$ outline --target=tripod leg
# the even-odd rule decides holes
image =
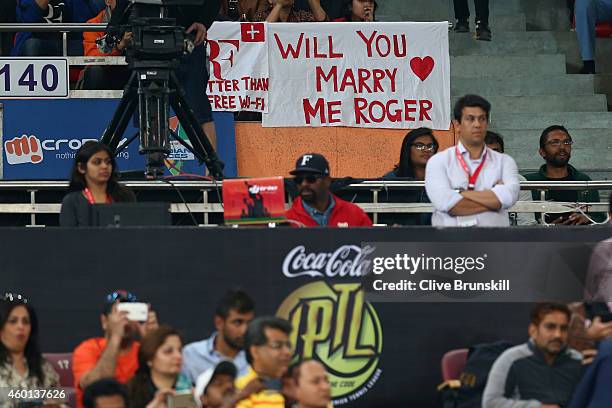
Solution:
[[[119,104],[116,109],[112,119],[102,136],[100,140],[103,144],[107,145],[113,152],[118,153],[117,149],[128,123],[136,108],[136,89],[137,81],[136,72],[132,72],[128,83],[124,89],[124,94]]]
[[[170,104],[177,116],[180,123],[183,127],[191,144],[190,150],[201,160],[205,163],[211,175],[218,179],[223,179],[223,164],[219,159],[213,147],[196,118],[194,113],[188,105],[186,101],[184,92],[174,73],[170,72],[170,88],[174,91],[170,95]]]

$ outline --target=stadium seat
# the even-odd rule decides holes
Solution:
[[[448,351],[442,358],[441,363],[442,376],[444,381],[458,379],[466,363],[469,349],[465,348]]]
[[[55,370],[60,376],[60,385],[63,387],[74,387],[74,379],[72,369],[72,353],[44,353],[43,356],[46,360],[50,362]]]
[[[76,392],[75,388],[71,387],[65,387],[67,405],[71,408],[75,408],[77,407],[76,398]]]

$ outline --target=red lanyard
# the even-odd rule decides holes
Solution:
[[[478,166],[473,174],[470,174],[470,171],[463,157],[459,151],[458,146],[455,147],[455,152],[460,165],[466,173],[468,177],[468,190],[474,190],[477,179],[485,163],[487,155],[486,146],[480,165]]]
[[[91,192],[88,188],[83,189],[83,193],[90,204],[95,204],[95,200],[92,193]],[[106,204],[108,204],[112,203],[112,198],[107,194],[106,200]]]

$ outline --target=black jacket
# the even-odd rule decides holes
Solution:
[[[567,405],[575,388],[583,375],[582,356],[575,350],[567,348],[560,352],[551,366],[546,363],[542,352],[538,350],[531,340],[527,343],[506,350],[495,362],[490,372],[483,396],[483,408],[540,408],[541,404],[556,404],[562,407]]]

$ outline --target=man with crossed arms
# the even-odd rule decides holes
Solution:
[[[470,226],[493,227],[509,226],[508,210],[518,200],[519,188],[517,164],[510,156],[496,152],[486,147],[484,140],[487,132],[491,107],[489,102],[477,95],[466,95],[456,102],[453,113],[453,124],[459,136],[459,143],[433,156],[426,165],[425,185],[427,193],[434,207],[432,218],[432,226],[455,226],[466,227]]]

